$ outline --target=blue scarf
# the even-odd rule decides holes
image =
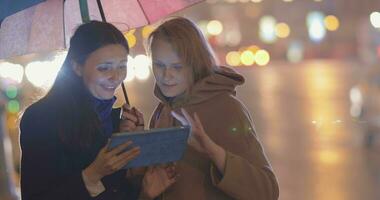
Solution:
[[[109,136],[113,133],[113,129],[112,114],[111,116],[112,111],[112,107],[116,100],[116,97],[111,98],[113,99],[102,100],[94,97],[92,98],[94,107],[97,114],[102,125],[103,133],[108,136]]]

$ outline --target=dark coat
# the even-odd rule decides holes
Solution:
[[[22,153],[21,166],[21,191],[23,200],[71,200],[102,199],[106,200],[110,199],[114,200],[125,199],[136,199],[138,193],[138,189],[133,187],[125,177],[126,171],[121,170],[111,175],[105,177],[101,180],[107,190],[95,198],[90,196],[84,184],[81,173],[90,164],[95,160],[97,154],[106,142],[108,138],[104,135],[97,137],[96,141],[96,145],[92,145],[87,151],[75,151],[67,149],[59,138],[57,129],[59,121],[56,114],[58,110],[54,104],[41,100],[30,106],[23,115],[20,127],[20,141]],[[114,132],[118,132],[120,109],[114,109],[112,113]]]

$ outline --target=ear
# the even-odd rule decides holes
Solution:
[[[83,73],[83,67],[77,63],[76,62],[72,62],[72,66],[73,70],[75,73],[77,75],[81,77]]]

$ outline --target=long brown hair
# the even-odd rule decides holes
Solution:
[[[206,40],[206,39],[200,30],[195,23],[190,20],[186,18],[180,17],[173,17],[175,18],[170,18],[157,27],[150,35],[148,38],[146,47],[148,53],[151,57],[152,51],[152,47],[156,40],[163,40],[169,42],[178,54],[183,64],[192,68],[192,71],[194,83],[213,73],[214,69],[217,68],[216,60],[213,51]]]

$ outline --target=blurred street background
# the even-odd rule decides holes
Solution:
[[[380,132],[380,27],[380,1],[372,0],[207,0],[174,15],[188,17],[198,24],[214,49],[221,65],[226,65],[238,70],[246,79],[245,84],[238,89],[237,95],[245,104],[251,113],[260,139],[277,176],[280,184],[280,200],[380,200],[380,142],[377,136]],[[0,60],[0,88],[8,100],[6,122],[12,143],[17,186],[20,154],[18,139],[19,135],[19,117],[25,108],[45,94],[51,85],[66,55],[65,51],[37,54]],[[154,25],[127,31],[125,35],[131,47],[126,84],[129,97],[132,105],[143,111],[146,125],[157,102],[153,94],[154,78],[144,48],[144,42],[149,33],[154,29]],[[121,88],[118,93],[117,106],[123,105]]]

